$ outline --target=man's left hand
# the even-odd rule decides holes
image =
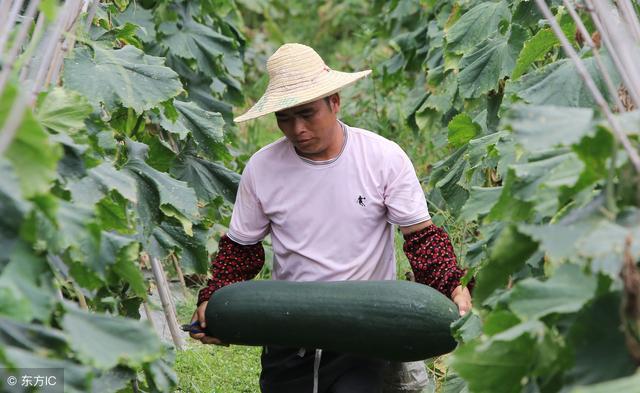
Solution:
[[[460,316],[464,316],[468,312],[471,310],[472,306],[471,295],[467,287],[465,287],[461,286],[456,287],[452,293],[451,292],[451,297],[453,301],[458,307]]]

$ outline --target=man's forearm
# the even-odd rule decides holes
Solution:
[[[461,285],[461,278],[465,275],[465,271],[459,268],[452,244],[446,231],[430,223],[415,231],[403,231],[405,241],[403,248],[414,273],[416,282],[431,286],[447,296],[452,298],[452,292]],[[473,281],[467,286],[471,289]]]
[[[208,300],[215,291],[225,286],[236,282],[245,281],[254,278],[260,271],[264,265],[265,257],[264,250],[261,242],[251,245],[242,245],[233,241],[225,235],[220,239],[217,256],[211,261],[211,277],[207,282],[207,286],[201,289],[198,296],[198,305]]]

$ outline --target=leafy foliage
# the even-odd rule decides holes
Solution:
[[[467,232],[461,257],[477,278],[474,300],[479,322],[460,321],[453,327],[461,344],[451,357],[451,382],[442,386],[445,392],[596,391],[608,386],[625,386],[633,380],[634,364],[623,341],[620,307],[621,291],[620,272],[625,251],[636,263],[640,258],[640,248],[635,240],[627,247],[624,239],[638,239],[639,208],[635,191],[624,186],[632,170],[573,65],[558,48],[558,40],[543,22],[533,1],[432,2],[391,26],[392,39],[401,41],[386,71],[397,86],[414,83],[416,99],[403,112],[417,134],[428,128],[429,136],[446,135],[448,154],[434,164],[426,182],[432,209],[445,212],[463,224],[473,221],[478,231]],[[602,91],[606,90],[591,51],[575,40],[575,25],[562,6],[555,6],[556,17]],[[638,143],[640,124],[637,120],[624,126],[634,143]],[[606,53],[602,57],[616,84],[621,83]],[[390,12],[403,6],[401,1],[388,5]],[[637,118],[635,113],[620,115],[620,119]],[[416,27],[411,26],[409,19],[422,21]],[[599,324],[593,317],[608,321]]]
[[[231,128],[223,118],[230,115],[231,104],[242,100],[238,87],[243,77],[244,38],[229,21],[234,14],[212,12],[209,2],[152,3],[147,9],[136,3],[123,2],[99,3],[95,19],[79,24],[89,26],[88,31],[76,30],[79,40],[64,63],[62,85],[40,94],[34,113],[27,113],[10,147],[0,161],[3,174],[0,184],[0,243],[4,252],[0,257],[0,364],[12,367],[65,367],[65,391],[114,391],[122,389],[140,374],[148,391],[171,391],[176,384],[171,350],[163,345],[147,324],[139,321],[138,309],[147,295],[148,284],[140,269],[140,254],[162,259],[177,256],[186,273],[206,273],[209,245],[216,223],[228,219],[225,205],[233,201],[239,180],[234,157],[224,144],[232,139]],[[12,80],[0,101],[0,124],[4,124],[18,91]],[[93,312],[79,309],[75,301],[82,298]]]

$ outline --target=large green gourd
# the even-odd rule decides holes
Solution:
[[[231,344],[256,345],[273,345],[311,349],[316,348],[399,361],[410,361],[424,359],[450,352],[457,345],[450,332],[450,324],[458,318],[457,307],[452,301],[434,289],[425,285],[403,281],[296,282],[269,280],[265,281],[249,281],[233,284],[216,291],[209,301],[206,311],[207,334]]]

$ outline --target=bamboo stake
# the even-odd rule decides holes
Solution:
[[[636,41],[640,42],[640,23],[638,22],[638,18],[634,10],[633,6],[629,0],[617,0],[618,7],[620,11],[630,28],[633,33],[634,37]]]
[[[22,69],[19,76],[19,81],[25,81],[29,74],[31,64],[32,54],[37,44],[41,37],[42,32],[44,27],[45,19],[44,13],[40,13],[37,20],[29,45],[25,52],[24,56]]]
[[[565,7],[576,24],[576,26],[587,44],[592,50],[597,65],[605,80],[610,95],[614,101],[619,112],[621,113],[625,111],[624,107],[618,95],[617,89],[614,85],[609,73],[601,59],[599,51],[582,21],[572,5],[568,0],[563,0]]]
[[[164,269],[162,262],[158,260],[158,266],[160,270],[162,276],[164,280],[164,287],[172,308],[174,312],[175,317],[175,321],[177,321],[177,307],[176,309],[174,298],[171,291],[169,282],[167,278],[167,275]]]
[[[158,332],[157,331],[155,324],[153,320],[151,312],[148,305],[148,303],[145,299],[145,301],[143,301],[143,307],[146,317],[154,331]]]
[[[613,133],[626,150],[630,160],[634,166],[635,170],[640,173],[640,157],[637,152],[631,144],[625,133],[621,129],[617,120],[613,115],[608,105],[598,89],[586,68],[564,34],[544,0],[535,0],[538,7],[548,21],[552,29],[560,41],[565,52],[571,59],[575,65],[578,72],[597,103],[605,114],[612,127]]]
[[[34,18],[37,7],[39,4],[39,0],[34,0],[30,2],[25,14],[23,21],[18,32],[15,40],[4,61],[2,70],[0,72],[0,97],[2,96],[6,82],[7,82],[16,60],[20,49],[24,43],[28,36],[28,31]]]
[[[17,19],[19,12],[22,7],[24,0],[15,0],[11,8],[7,21],[0,25],[0,57],[4,52],[4,46],[8,39],[9,34],[13,27]]]
[[[640,64],[640,60],[635,43],[629,39],[631,34],[624,29],[624,25],[618,16],[614,14],[608,3],[605,5],[603,1],[588,1],[592,9],[598,16],[600,23],[603,27],[601,34],[605,33],[609,35],[609,42],[613,45],[609,48],[609,52],[615,51],[619,57],[626,74],[625,85],[636,106],[640,108],[640,75],[636,72],[637,64]]]
[[[56,52],[55,51],[58,46],[58,42],[69,17],[71,16],[70,10],[74,8],[73,5],[77,3],[77,0],[68,0],[58,14],[59,16],[55,24],[48,41],[37,73],[33,83],[28,101],[31,106],[34,103],[42,87],[51,62]]]
[[[73,14],[75,17],[70,19],[66,26],[64,35],[67,37],[59,43],[57,51],[48,73],[44,88],[48,87],[51,82],[54,86],[58,84],[59,77],[59,73],[62,67],[63,61],[68,52],[74,47],[76,40],[76,35],[70,33],[73,31],[84,6],[84,2],[79,2]]]
[[[71,283],[72,286],[78,298],[79,304],[81,308],[82,309],[88,311],[89,309],[86,299],[84,295],[78,287],[73,283]]]
[[[10,1],[12,0],[0,0],[0,26],[4,25],[4,21],[8,12],[10,8]]]
[[[630,80],[628,73],[616,51],[612,50],[613,46],[609,37],[609,33],[605,30],[604,26],[600,22],[600,20],[598,16],[590,5],[589,0],[585,1],[588,5],[588,10],[591,16],[593,22],[603,41],[604,41],[605,47],[609,48],[608,54],[612,58],[613,62],[621,77],[625,86],[629,85],[628,81]]]
[[[177,350],[182,350],[184,344],[179,332],[176,315],[170,299],[166,278],[162,273],[162,268],[158,259],[154,257],[150,258],[152,270],[156,283],[164,312],[174,344]]]
[[[180,283],[184,293],[185,297],[185,299],[188,294],[188,290],[184,276],[184,275],[179,262],[176,256],[172,252],[171,257],[172,261],[175,269],[177,273]]]

